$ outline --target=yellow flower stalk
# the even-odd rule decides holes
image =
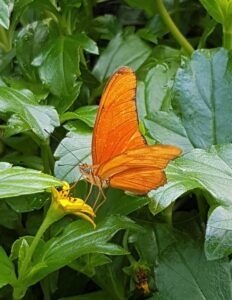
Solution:
[[[63,182],[63,188],[59,191],[54,187],[52,187],[52,201],[50,206],[45,217],[36,234],[29,248],[26,253],[23,263],[20,267],[18,273],[18,282],[13,291],[13,299],[22,299],[26,292],[28,287],[23,284],[24,281],[27,276],[29,267],[35,250],[37,246],[45,231],[55,222],[61,219],[65,215],[71,213],[81,217],[86,220],[90,222],[95,229],[96,225],[93,220],[95,214],[92,208],[88,205],[81,199],[70,196],[70,187],[67,182]]]
[[[69,195],[70,191],[70,187],[68,183],[67,182],[63,182],[63,186],[61,191],[59,191],[54,187],[52,187],[52,197],[53,205],[58,209],[59,209],[63,210],[64,214],[70,214],[68,213],[74,214],[88,221],[93,225],[94,229],[96,228],[96,224],[94,223],[93,218],[96,216],[92,208],[81,199],[79,198],[72,197]]]

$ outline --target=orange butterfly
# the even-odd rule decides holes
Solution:
[[[109,81],[102,96],[100,103],[94,128],[92,143],[92,155],[93,165],[91,166],[84,164],[80,166],[80,170],[86,180],[91,183],[91,191],[93,185],[97,185],[100,191],[105,198],[102,188],[108,186],[125,190],[138,194],[143,194],[166,183],[166,175],[163,170],[171,160],[177,157],[182,152],[179,148],[169,145],[155,145],[149,146],[140,132],[138,125],[138,119],[136,107],[136,78],[134,72],[128,67],[123,67],[116,71]]]

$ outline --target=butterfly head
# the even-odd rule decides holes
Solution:
[[[96,174],[98,167],[99,166],[91,166],[85,163],[81,165],[80,166],[80,171],[86,181],[87,181],[94,185],[104,187],[108,187],[109,185],[109,180],[107,179],[102,179],[97,175]]]
[[[83,164],[79,166],[80,170],[80,171],[84,178],[86,180],[91,183],[95,184],[94,179],[93,170],[92,166],[91,166],[86,163]]]
[[[80,165],[80,171],[84,177],[86,177],[90,176],[92,172],[91,167],[91,165],[90,167],[87,163],[83,163],[85,164]]]

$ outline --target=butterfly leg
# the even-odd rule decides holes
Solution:
[[[98,204],[95,210],[95,214],[99,208],[104,204],[107,198],[103,191],[102,186],[99,186],[99,192],[96,200],[95,201],[93,208],[95,208],[96,205],[99,199],[100,195],[104,196],[103,197],[103,200]]]
[[[85,198],[84,202],[86,203],[90,196],[92,192],[93,186],[93,185],[91,182],[89,191],[86,197]]]

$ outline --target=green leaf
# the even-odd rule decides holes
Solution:
[[[77,42],[78,42],[79,46],[88,52],[94,54],[99,54],[98,46],[97,45],[95,41],[90,38],[84,33],[76,33],[74,37]]]
[[[214,198],[214,202],[220,205],[231,206],[232,202],[231,196],[232,192],[232,144],[224,145],[213,146],[210,150],[196,149],[170,163],[165,172],[167,176],[167,182],[164,186],[152,191],[148,194],[151,199],[149,206],[152,213],[156,214],[165,209],[180,196],[187,192],[198,188],[211,194]]]
[[[230,67],[232,61],[231,53],[222,48],[212,50],[199,50],[194,53],[191,60],[187,60],[182,67],[177,72],[174,91],[175,95],[174,103],[187,133],[189,139],[194,147],[202,148],[206,148],[212,145],[217,144],[228,143],[232,141],[232,121],[231,117],[232,111],[232,96],[231,92],[232,86],[232,71]]]
[[[100,38],[110,40],[115,37],[115,35],[122,31],[122,26],[118,21],[117,17],[113,15],[108,14],[104,14],[106,15],[99,16],[95,18],[92,22],[92,30],[93,30],[98,34],[100,34]]]
[[[94,292],[81,295],[70,297],[64,297],[58,299],[60,300],[96,300],[109,299],[109,294],[107,292],[103,291],[96,291],[98,292]]]
[[[193,147],[188,137],[181,121],[173,112],[155,112],[148,115],[144,122],[147,129],[152,138],[153,138],[157,141],[162,144],[168,144],[175,145],[181,148],[184,153],[191,151]]]
[[[101,223],[97,224],[97,228],[93,230],[91,225],[85,221],[81,220],[75,221],[66,227],[61,235],[53,238],[46,242],[43,248],[40,248],[34,256],[34,264],[31,269],[26,280],[28,285],[30,285],[38,281],[50,273],[62,267],[83,255],[90,253],[104,253],[110,255],[118,254],[118,250],[115,254],[115,247],[108,242],[119,230],[126,229],[137,230],[138,226],[126,217],[114,216],[110,216]],[[120,254],[123,254],[122,250]]]
[[[156,270],[156,283],[159,291],[151,299],[157,299],[182,300],[189,299],[193,300],[218,299],[231,299],[232,295],[230,265],[228,260],[207,261],[204,254],[202,244],[200,239],[193,239],[188,235],[167,231],[169,230],[160,230],[156,225],[156,233],[158,229],[158,244],[160,248],[158,264]]]
[[[158,38],[160,38],[169,32],[167,31],[169,31],[160,14],[155,14],[149,21],[146,26],[141,29],[140,28],[137,32],[138,36],[139,36],[144,39],[154,43],[157,44],[158,42]]]
[[[61,179],[69,182],[73,182],[77,180],[81,174],[79,168],[80,164],[85,163],[91,164],[91,151],[92,135],[90,129],[85,129],[82,131],[80,129],[75,132],[69,132],[65,138],[61,141],[54,154],[58,159],[55,164],[55,169],[54,171],[56,176]]]
[[[59,126],[59,120],[58,115],[56,111],[53,107],[47,106],[38,105],[34,98],[32,93],[28,90],[24,91],[20,91],[5,87],[0,87],[0,111],[5,113],[9,113],[9,112],[18,114],[21,118],[40,139],[44,140],[48,138],[50,133],[53,132],[55,127]]]
[[[6,253],[2,247],[0,247],[0,263],[1,267],[0,278],[0,288],[8,284],[9,284],[13,285],[16,281],[16,277],[13,263],[11,261],[8,257]]]
[[[65,121],[74,119],[78,119],[82,121],[88,125],[89,127],[93,128],[95,123],[96,116],[98,108],[98,106],[96,105],[93,105],[89,106],[83,106],[72,112],[67,112],[62,115],[61,116],[61,123],[65,122]]]
[[[13,261],[17,259],[18,259],[18,264],[19,268],[21,268],[24,262],[25,256],[26,256],[30,246],[34,239],[34,237],[32,236],[23,236],[25,237],[21,237],[15,240],[11,248],[11,250],[10,259]],[[39,242],[39,246],[42,247],[44,243],[41,239]]]
[[[144,1],[138,0],[125,0],[126,3],[132,7],[133,7],[137,8],[142,9],[150,16],[151,16],[156,13],[156,11],[155,4],[153,0],[148,0]]]
[[[11,164],[6,162],[0,162],[0,171],[7,170],[5,169],[11,168]]]
[[[13,197],[21,195],[37,193],[41,192],[50,187],[54,186],[58,186],[62,185],[60,181],[53,177],[35,170],[18,167],[13,167],[9,164],[7,168],[0,169],[0,198],[6,198]]]
[[[16,78],[8,77],[4,76],[4,82],[10,87],[17,90],[30,90],[33,94],[38,103],[39,102],[46,99],[49,93],[49,92],[45,86],[40,82],[36,79],[38,81],[36,82],[29,81],[21,78]],[[30,75],[32,75],[32,71],[31,70]]]
[[[8,29],[10,24],[10,14],[11,12],[10,3],[11,5],[10,0],[0,0],[0,25],[4,27],[6,29]]]
[[[98,267],[107,264],[111,262],[111,259],[105,255],[103,254],[99,254],[93,253],[95,254],[90,254],[82,256],[77,260],[71,263],[69,266],[70,267],[84,274],[89,277],[93,277],[96,273],[96,267]],[[118,245],[114,245],[112,244],[113,247],[119,247]],[[118,249],[121,250],[122,250],[122,248]]]
[[[11,6],[10,0],[0,0],[0,25],[2,26],[6,29],[8,29],[10,25],[10,17],[11,9],[10,4]]]
[[[19,64],[21,70],[25,77],[34,82],[38,81],[37,69],[32,65],[33,59],[40,53],[41,49],[41,44],[44,44],[46,41],[49,33],[48,24],[43,22],[33,22],[32,24],[28,24],[27,26],[22,28],[19,32],[16,39],[16,57]]]
[[[29,212],[35,210],[37,210],[44,206],[45,202],[46,202],[50,199],[50,195],[47,193],[37,193],[39,194],[27,195],[9,198],[6,199],[7,204],[15,211],[19,213]]]
[[[19,133],[25,132],[29,130],[30,130],[30,126],[21,119],[19,115],[12,114],[14,115],[9,116],[11,117],[7,120],[7,126],[4,133],[5,133],[5,137],[10,137]]]
[[[30,137],[25,135],[20,135],[22,136],[16,136],[8,138],[2,138],[2,139],[6,145],[17,152],[22,153],[23,153],[29,157],[33,155],[34,154],[38,153],[38,146]]]
[[[202,34],[198,44],[198,48],[200,49],[202,48],[206,48],[206,43],[209,37],[214,31],[217,25],[217,22],[213,19],[208,16],[206,16],[204,20],[204,30],[203,34]]]
[[[63,8],[64,9],[68,7],[74,7],[79,8],[82,4],[82,0],[64,0],[60,1],[60,4]]]
[[[139,256],[139,260],[143,263],[145,263],[149,266],[155,266],[157,261],[158,250],[158,246],[156,236],[153,228],[150,224],[146,224],[146,222],[141,223],[143,230],[141,230],[136,232],[132,232],[130,236],[129,237],[128,242],[134,246]]]
[[[178,62],[171,64],[159,64],[149,70],[144,81],[145,86],[144,95],[144,99],[148,115],[157,111],[162,110],[162,108],[169,107],[172,85],[173,87],[173,80],[178,66]]]
[[[124,65],[129,66],[136,71],[145,61],[151,53],[151,50],[148,45],[143,42],[137,35],[133,34],[123,34],[119,33],[110,41],[107,47],[101,55],[94,68],[93,73],[98,79],[103,80],[111,76],[116,69]],[[133,50],[136,49],[136,51]]]
[[[52,94],[58,97],[58,99],[54,100],[52,104],[56,104],[56,108],[61,112],[63,112],[69,108],[77,97],[79,93],[81,83],[77,81],[77,77],[80,75],[79,64],[80,60],[79,55],[79,48],[78,41],[71,37],[60,36],[56,38],[48,41],[44,46],[42,51],[40,55],[35,58],[32,63],[33,65],[38,67],[41,80],[50,90]]]
[[[18,266],[19,270],[20,270],[22,266],[29,249],[30,246],[34,238],[30,236],[24,236],[26,237],[22,237],[16,240],[15,241],[12,246],[11,250],[11,254],[10,256],[11,260],[19,259],[18,260]]]
[[[1,72],[9,70],[12,61],[15,56],[15,50],[14,48],[12,49],[8,52],[5,53],[5,52],[0,53],[1,62],[0,67],[0,72],[3,73]],[[6,86],[4,85],[2,80],[0,80],[1,82],[0,86]]]
[[[102,220],[104,220],[106,215],[113,215],[118,214],[123,215],[127,215],[135,211],[140,209],[149,203],[149,198],[147,197],[131,195],[126,195],[123,191],[114,189],[110,189],[106,192],[107,200],[98,212],[97,215],[97,221]]]
[[[219,23],[223,24],[225,19],[226,15],[227,2],[231,2],[230,1],[220,0],[200,0],[200,1],[205,8],[212,17]]]
[[[20,215],[18,214],[8,206],[5,202],[1,201],[0,204],[0,225],[10,229],[15,229],[20,228],[21,225],[20,220]]]
[[[231,216],[232,212],[232,207],[224,207],[220,206],[215,208],[211,214],[208,220],[206,231],[205,242],[205,250],[206,256],[208,260],[219,259],[227,256],[232,253],[232,220]]]
[[[102,288],[102,290],[106,291],[108,295],[107,299],[117,300],[119,299],[123,300],[128,299],[125,295],[129,292],[128,291],[125,287],[126,277],[125,273],[123,271],[123,264],[124,262],[123,257],[113,257],[112,262],[111,264],[107,264],[100,267],[98,267],[95,277],[93,279],[96,284]]]

